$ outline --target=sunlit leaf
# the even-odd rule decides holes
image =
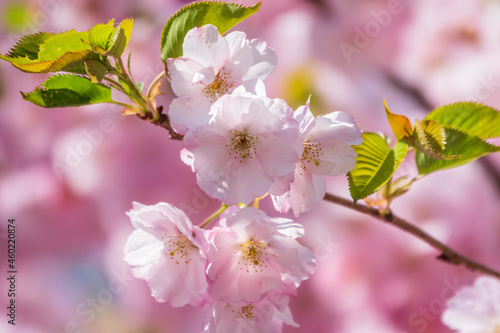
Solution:
[[[408,149],[408,145],[403,142],[397,142],[391,150],[386,141],[379,135],[375,133],[366,132],[362,134],[363,140],[362,144],[353,147],[357,154],[355,169],[348,173],[349,185],[352,198],[355,202],[372,194],[389,181],[392,176],[406,156]]]
[[[490,107],[478,103],[468,102],[462,102],[443,106],[431,112],[425,119],[429,119],[437,121],[444,126],[457,129],[460,131],[482,139],[494,138],[500,136],[500,112]]]
[[[9,52],[7,56],[0,56],[1,59],[8,61],[20,70],[33,73],[44,73],[60,71],[64,71],[85,74],[84,60],[91,52],[91,48],[86,41],[88,40],[88,33],[72,30],[67,32],[58,34],[39,33],[34,35],[27,36],[17,43]]]
[[[164,26],[161,38],[161,54],[163,62],[168,58],[173,58],[182,56],[182,45],[185,37],[188,31],[195,27],[200,27],[207,24],[211,24],[217,27],[220,33],[223,34],[237,24],[250,16],[260,9],[261,2],[249,7],[243,6],[238,4],[209,1],[203,1],[190,4],[183,7],[171,17]]]
[[[115,28],[114,25],[114,19],[110,20],[107,24],[99,24],[91,28],[89,34],[89,41],[94,52],[101,55],[106,56],[120,57],[124,51],[130,38],[133,26],[133,20],[129,18],[124,20]]]
[[[398,114],[394,114],[388,107],[384,100],[384,104],[388,120],[397,140],[400,141],[407,138],[411,136],[413,131],[411,123],[407,117]]]
[[[68,75],[58,75],[50,77],[39,87],[29,93],[21,93],[24,99],[34,104],[47,108],[75,106],[79,106],[98,103],[106,103],[111,102],[111,89],[104,85],[90,82],[91,80],[81,76],[66,74]]]

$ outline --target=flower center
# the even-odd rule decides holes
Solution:
[[[269,259],[266,250],[270,245],[263,242],[257,242],[251,239],[241,244],[240,245],[240,251],[241,255],[238,264],[241,265],[240,270],[246,269],[248,273],[250,268],[253,268],[255,272],[261,271],[262,272],[264,268],[268,267],[266,263]]]
[[[248,134],[246,128],[245,128],[243,132],[230,130],[233,135],[232,141],[225,146],[229,148],[229,156],[234,154],[234,158],[236,159],[240,158],[240,163],[242,163],[242,160],[248,157],[253,160],[253,155],[256,154],[255,141],[259,138]]]
[[[171,260],[175,260],[175,264],[179,265],[181,261],[185,261],[183,262],[187,264],[192,261],[189,255],[191,250],[196,247],[196,246],[182,234],[166,234],[160,238],[164,241],[164,246],[162,250],[166,256],[169,256]]]
[[[301,168],[305,171],[306,171],[308,166],[312,163],[316,166],[319,166],[321,156],[325,154],[322,152],[321,143],[311,142],[309,140],[305,140],[304,142],[303,140],[304,150],[301,159]]]
[[[240,309],[237,313],[236,317],[241,319],[245,319],[250,321],[255,317],[253,313],[254,307],[252,304],[248,304],[250,305],[242,306]]]
[[[234,84],[230,82],[232,77],[231,75],[221,70],[215,77],[215,79],[203,89],[203,93],[209,98],[211,103],[215,102],[219,97],[227,93],[228,91]]]

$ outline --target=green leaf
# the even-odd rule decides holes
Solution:
[[[112,101],[111,96],[111,88],[101,84],[92,83],[90,79],[75,75],[58,75],[50,77],[39,87],[29,93],[21,93],[24,99],[34,104],[47,108],[61,107],[78,106],[100,103],[107,103]]]
[[[106,24],[98,24],[92,27],[89,32],[89,41],[94,52],[103,55],[107,52],[108,48],[109,50],[108,44],[113,33],[115,29],[114,26],[114,19],[112,19]]]
[[[89,36],[89,40],[94,52],[101,55],[106,56],[120,57],[124,51],[130,38],[133,26],[133,20],[128,18],[124,20],[115,28],[114,25],[114,19],[110,20],[107,24],[99,24],[90,29]]]
[[[354,202],[367,196],[374,193],[390,180],[392,176],[406,156],[408,149],[408,145],[403,142],[397,142],[391,150],[386,141],[379,134],[368,132],[362,134],[363,140],[362,144],[353,147],[357,154],[356,163],[355,167],[348,175],[350,190]]]
[[[445,127],[454,128],[460,131],[482,139],[492,138],[500,136],[500,112],[492,108],[479,103],[467,102],[463,102],[440,107],[430,113],[425,119],[429,119],[437,121]]]
[[[168,58],[173,58],[181,56],[183,52],[182,45],[187,32],[193,28],[209,24],[216,26],[222,35],[237,24],[250,16],[259,10],[261,2],[249,7],[244,6],[232,3],[227,3],[208,1],[202,1],[190,4],[183,7],[168,20],[164,27],[161,38],[161,49],[162,59],[164,62]]]
[[[424,175],[434,171],[459,166],[472,161],[491,152],[496,152],[500,151],[500,147],[492,145],[484,141],[480,138],[463,132],[454,128],[448,127],[444,127],[446,132],[446,147],[442,152],[441,156],[458,156],[460,157],[450,160],[437,160],[418,151],[417,150],[415,158],[419,174]]]
[[[402,115],[392,113],[384,100],[384,105],[386,112],[387,117],[391,127],[394,133],[397,140],[400,141],[407,138],[411,137],[413,131],[411,123],[408,118]]]
[[[44,43],[48,39],[54,36],[54,33],[38,32],[39,33],[27,35],[21,38],[11,49],[5,56],[0,55],[0,58],[10,61],[4,58],[24,58],[26,57],[32,60],[36,60],[40,51],[40,45]]]
[[[84,60],[91,52],[91,47],[87,44],[88,33],[72,30],[64,33],[56,34],[41,33],[33,35],[27,36],[17,43],[7,56],[0,56],[1,59],[8,61],[14,66],[23,71],[34,73],[46,73],[51,72],[64,71],[85,74]]]

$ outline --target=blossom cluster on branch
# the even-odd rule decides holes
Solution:
[[[169,302],[172,306],[202,306],[208,303],[210,307],[204,329],[208,332],[279,332],[283,323],[296,326],[288,308],[289,299],[296,295],[296,288],[313,273],[316,265],[314,254],[295,239],[303,235],[303,227],[286,218],[271,218],[261,210],[247,206],[255,199],[271,193],[276,210],[285,213],[291,208],[296,216],[310,209],[325,196],[325,175],[339,175],[354,169],[356,155],[351,145],[360,144],[362,133],[351,116],[341,111],[315,118],[309,108],[309,102],[295,111],[283,100],[266,97],[264,80],[277,65],[276,55],[263,41],[256,39],[249,41],[243,32],[233,32],[224,37],[212,24],[189,30],[184,40],[182,57],[166,59],[166,71],[176,97],[167,111],[173,129],[182,136],[185,147],[181,153],[182,160],[195,171],[198,185],[211,197],[224,203],[217,224],[210,230],[204,229],[211,220],[199,227],[193,225],[184,212],[165,202],[149,207],[136,203],[128,214],[135,228],[125,247],[125,260],[134,267],[134,275],[147,281],[156,300]]]

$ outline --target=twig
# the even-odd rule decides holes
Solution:
[[[391,214],[381,215],[378,210],[370,207],[358,204],[354,204],[352,201],[341,198],[327,193],[324,199],[327,201],[332,202],[378,219],[389,224],[391,224],[415,236],[442,253],[436,258],[458,266],[462,265],[471,270],[495,277],[500,279],[500,272],[494,270],[470,259],[458,253],[412,224],[398,217]]]
[[[140,117],[142,119],[146,120],[151,120],[151,121],[151,123],[166,129],[168,130],[170,135],[170,139],[177,140],[183,140],[183,135],[181,135],[175,132],[170,123],[169,117],[166,114],[162,113],[163,109],[163,106],[157,106],[157,111],[160,115],[158,120],[154,121],[150,119],[151,117]]]

